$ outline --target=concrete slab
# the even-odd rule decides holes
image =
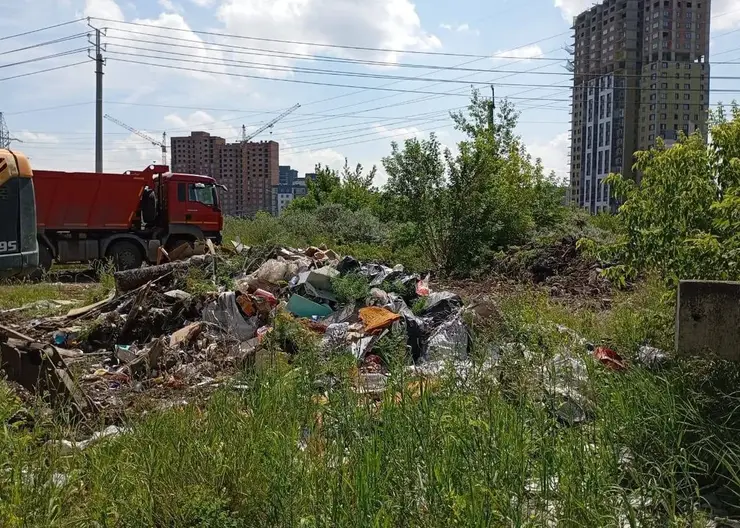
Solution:
[[[676,352],[682,356],[713,355],[733,361],[740,361],[740,282],[708,281],[691,281],[680,281],[678,292],[675,335]]]

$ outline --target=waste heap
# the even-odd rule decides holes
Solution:
[[[115,273],[116,291],[98,303],[69,311],[68,315],[32,321],[19,328],[0,327],[1,365],[9,380],[48,398],[54,406],[64,399],[74,415],[85,417],[102,412],[110,423],[127,410],[146,410],[179,405],[206,395],[252,364],[277,316],[292,318],[320,338],[321,347],[329,353],[349,352],[355,356],[365,386],[382,390],[388,371],[385,359],[374,353],[374,346],[386,335],[405,336],[409,368],[425,368],[437,373],[445,360],[466,360],[471,340],[463,319],[463,301],[451,292],[430,292],[427,279],[405,272],[402,266],[389,267],[374,263],[362,263],[350,256],[343,257],[326,248],[260,250],[235,243],[228,253],[225,247],[181,261]],[[340,289],[344,280],[360,284],[359,293],[349,297]],[[194,269],[204,281],[193,284]],[[285,352],[289,355],[301,352],[287,346]],[[229,288],[215,286],[225,278]]]

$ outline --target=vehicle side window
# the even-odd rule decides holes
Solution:
[[[185,202],[186,200],[186,187],[184,183],[178,183],[177,191],[178,199],[179,202]]]
[[[197,202],[206,205],[214,205],[215,201],[214,200],[213,185],[196,184],[190,183],[188,186],[188,198],[190,202]]]

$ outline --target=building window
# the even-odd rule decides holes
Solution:
[[[611,128],[609,123],[607,123],[607,125],[605,133],[605,142],[607,146],[610,144],[610,132]]]
[[[655,121],[656,116],[654,115],[656,114],[650,114],[649,116],[649,120],[651,121]]]
[[[690,94],[684,94],[684,100],[690,100]],[[677,93],[676,95],[678,95]]]
[[[655,129],[655,124],[650,124],[649,126],[649,130],[652,131],[656,130]]]
[[[591,155],[589,152],[586,157],[586,166],[585,173],[586,175],[590,175],[591,165]]]
[[[598,152],[597,170],[597,174],[601,174],[603,171],[603,152]]]
[[[684,114],[683,116],[683,120],[686,121],[687,121],[691,118],[690,117],[688,114]]]
[[[690,109],[690,105],[688,104],[683,104],[683,108],[684,110],[688,110]]]

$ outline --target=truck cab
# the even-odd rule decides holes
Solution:
[[[215,182],[212,177],[190,174],[166,173],[155,176],[155,185],[161,206],[160,212],[164,217],[166,227],[169,235],[167,245],[171,247],[175,245],[177,241],[187,238],[195,239],[210,238],[220,244],[221,238],[220,233],[223,227],[223,218],[219,204],[219,200]]]
[[[38,247],[36,237],[36,212],[33,179],[33,174],[29,161],[23,154],[0,148],[0,278],[31,273],[38,266]]]

